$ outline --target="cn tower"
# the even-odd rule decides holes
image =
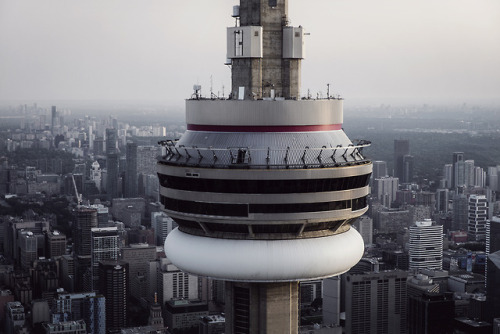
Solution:
[[[170,233],[165,242],[166,255],[179,269],[192,274],[226,281],[226,333],[298,333],[298,282],[338,275],[350,269],[362,256],[364,248],[362,238],[350,224],[367,211],[368,184],[373,164],[362,155],[362,149],[370,144],[365,141],[352,142],[343,131],[343,99],[328,96],[322,99],[300,98],[301,62],[304,57],[304,28],[288,25],[288,0],[241,0],[240,5],[232,7],[235,26],[227,28],[227,62],[232,72],[232,90],[229,98],[201,98],[197,85],[191,99],[186,101],[187,130],[181,139],[162,141],[167,153],[158,161],[161,203],[164,211],[178,223],[179,227]]]

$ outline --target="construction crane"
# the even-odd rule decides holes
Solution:
[[[75,175],[71,174],[73,184],[76,197],[77,201],[77,205],[78,207],[81,206],[82,202],[82,194],[79,194],[78,191],[74,177],[74,176]]]

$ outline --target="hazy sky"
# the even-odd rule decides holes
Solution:
[[[235,25],[230,13],[237,0],[185,1],[159,0],[0,0],[0,100],[105,99],[181,101],[192,94],[192,84],[200,83],[204,94],[209,94],[211,78],[214,92],[221,94],[223,85],[226,96],[230,89],[230,68],[224,66],[226,27]],[[306,37],[306,58],[303,63],[302,91],[326,92],[326,84],[330,82],[333,92],[351,100],[366,98],[384,103],[405,98],[424,103],[436,101],[465,102],[487,99],[500,101],[500,0],[289,0],[289,15],[292,26],[302,25],[311,35]]]

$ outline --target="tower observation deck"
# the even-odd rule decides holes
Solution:
[[[329,98],[316,100],[300,98],[300,68],[304,53],[304,28],[287,26],[288,0],[241,0],[233,9],[236,25],[227,29],[227,58],[232,70],[232,89],[229,99],[203,99],[196,93],[186,103],[187,132],[178,140],[161,141],[167,153],[159,159],[157,168],[160,184],[160,197],[163,210],[178,223],[179,227],[170,233],[165,242],[166,256],[183,271],[226,281],[226,333],[298,333],[298,282],[338,275],[348,270],[360,260],[364,249],[362,238],[351,226],[354,220],[367,211],[368,182],[372,171],[372,163],[363,156],[363,148],[370,144],[366,141],[351,141],[343,131],[343,99]]]

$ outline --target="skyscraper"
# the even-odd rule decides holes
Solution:
[[[411,155],[407,155],[403,156],[403,164],[402,179],[402,183],[410,183],[413,181],[414,171],[414,157]]]
[[[386,161],[373,161],[373,171],[372,178],[374,179],[386,177],[388,176],[387,169],[387,165]]]
[[[137,169],[137,144],[133,142],[128,142],[126,146],[126,154],[127,162],[126,166],[125,185],[125,197],[131,198],[137,196],[137,180],[138,176]]]
[[[131,244],[130,247],[125,247],[121,249],[121,259],[129,264],[129,277],[130,295],[136,299],[144,303],[147,299],[149,291],[149,283],[152,278],[149,275],[149,262],[156,260],[156,247],[145,244]]]
[[[487,201],[486,196],[482,195],[470,195],[468,202],[468,240],[473,241],[486,241],[486,225],[488,217],[488,205]]]
[[[15,333],[15,327],[23,327],[25,324],[25,315],[24,308],[20,302],[15,301],[13,302],[8,302],[5,306],[5,319],[4,323],[5,327],[5,333]]]
[[[440,270],[442,269],[443,249],[443,227],[440,225],[434,225],[430,219],[425,220],[420,222],[416,222],[415,225],[410,227],[409,258],[410,256],[410,269],[433,269]]]
[[[498,288],[498,282],[500,282],[500,216],[495,216],[488,222],[487,227],[486,246],[487,260],[485,273],[486,279],[486,288],[488,308],[489,309],[488,320],[492,322],[493,318],[500,318],[500,291]]]
[[[195,84],[193,98],[186,102],[187,131],[179,141],[164,141],[167,153],[158,163],[161,202],[165,212],[178,223],[179,227],[170,233],[165,242],[166,256],[181,270],[200,276],[206,276],[226,281],[226,333],[298,333],[298,281],[318,279],[344,273],[361,258],[363,251],[362,237],[351,226],[353,221],[367,211],[368,182],[372,169],[372,163],[363,157],[362,149],[370,144],[365,141],[352,143],[342,129],[343,115],[343,100],[339,98],[300,99],[300,69],[304,51],[303,44],[304,28],[288,26],[288,1],[241,0],[234,10],[236,26],[227,29],[227,54],[232,70],[231,99],[204,99],[199,95],[200,88]]]
[[[86,325],[87,333],[96,334],[106,334],[106,310],[105,306],[106,302],[104,296],[98,295],[94,292],[87,292],[85,293],[59,293],[55,299],[52,314],[52,322],[55,323],[61,322],[65,320],[76,320],[83,319]]]
[[[394,175],[392,176],[399,178],[400,180],[404,180],[404,156],[410,155],[409,140],[407,139],[394,139],[394,157],[393,161],[394,171]]]
[[[91,229],[97,227],[97,210],[81,206],[74,211],[75,218],[75,222],[73,226],[73,237],[75,261],[76,291],[92,291],[92,260]]]
[[[442,213],[447,213],[448,211],[448,206],[449,198],[450,194],[448,189],[437,189],[436,194],[436,211]]]
[[[106,165],[107,171],[106,186],[107,200],[111,201],[114,198],[118,197],[118,176],[119,172],[118,168],[119,162],[119,158],[117,146],[117,129],[108,128],[106,131]]]
[[[56,126],[57,118],[57,110],[56,106],[52,106],[51,109],[51,130],[53,134],[54,132],[54,127]]]
[[[99,262],[106,260],[118,260],[119,252],[119,237],[117,227],[112,227],[98,228],[91,228],[92,265],[92,291],[98,291],[99,287]]]
[[[66,236],[58,231],[50,231],[46,233],[47,257],[52,258],[66,254]]]
[[[454,152],[453,155],[453,159],[452,180],[452,188],[463,187],[465,184],[465,172],[464,153],[462,152]]]
[[[106,329],[109,333],[110,330],[116,330],[127,326],[127,301],[129,297],[128,267],[128,263],[121,261],[102,261],[99,265],[100,288],[99,289],[106,299],[105,298],[106,318]]]
[[[391,207],[391,205],[396,199],[396,194],[398,190],[399,184],[399,179],[394,177],[381,177],[383,178],[373,180],[373,196],[379,200],[381,204],[387,207]]]
[[[395,334],[402,334],[407,333],[407,286],[406,284],[408,273],[404,271],[394,270],[396,271],[373,272],[358,274],[347,274],[345,278],[345,310],[346,314],[345,333],[350,334],[374,333]]]
[[[467,195],[460,193],[454,193],[453,198],[453,213],[452,230],[456,231],[459,230],[468,231],[468,200]]]

